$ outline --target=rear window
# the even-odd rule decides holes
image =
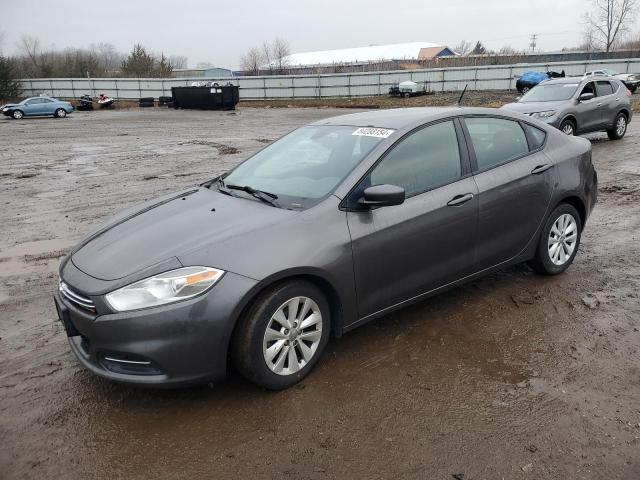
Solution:
[[[598,94],[598,96],[604,96],[613,94],[613,89],[611,83],[607,81],[597,81],[596,83],[596,87]]]
[[[524,131],[518,122],[501,118],[487,117],[473,117],[464,119],[474,148],[479,171],[484,170],[507,162],[529,152],[529,148]]]

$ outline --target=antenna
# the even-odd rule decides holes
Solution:
[[[466,91],[468,86],[468,84],[465,84],[464,88],[458,100],[456,105],[459,106],[461,106],[463,97],[464,97]]]

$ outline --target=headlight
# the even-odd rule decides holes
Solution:
[[[542,111],[544,112],[539,112],[531,113],[530,116],[534,118],[548,118],[554,116],[556,113],[556,111]]]
[[[9,110],[9,108],[7,107],[3,108],[2,109],[3,112]]]
[[[211,267],[193,266],[181,268],[160,274],[134,283],[109,293],[105,297],[108,304],[116,311],[120,312],[158,306],[191,298],[203,293],[212,287],[225,272]]]

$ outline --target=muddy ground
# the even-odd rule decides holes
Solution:
[[[51,299],[60,257],[83,235],[122,208],[214,176],[288,130],[315,119],[346,112],[338,109],[241,109],[234,113],[154,109],[73,114],[69,119],[0,120],[0,478],[287,478],[450,479],[461,473],[465,479],[640,479],[640,119],[621,142],[611,142],[603,135],[591,136],[600,180],[599,204],[589,220],[575,264],[563,275],[551,278],[534,275],[525,265],[511,268],[373,322],[330,343],[318,367],[299,387],[275,393],[257,389],[235,375],[220,385],[173,391],[140,390],[103,381],[81,368],[70,352]]]

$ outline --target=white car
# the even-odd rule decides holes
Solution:
[[[601,69],[587,72],[583,75],[583,79],[590,76],[607,76],[614,77],[622,81],[627,88],[633,93],[634,93],[640,84],[640,74],[628,73],[618,73],[612,70],[608,69]]]

